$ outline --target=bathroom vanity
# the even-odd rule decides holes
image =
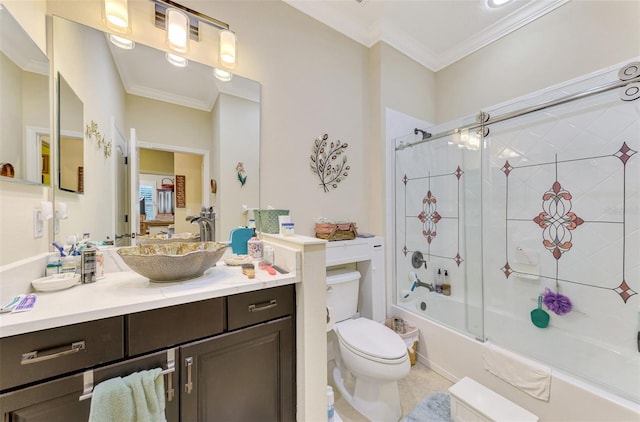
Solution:
[[[272,276],[258,269],[255,279],[249,280],[241,274],[240,268],[219,264],[196,280],[174,283],[153,283],[130,271],[109,273],[104,280],[63,291],[39,294],[36,308],[26,313],[0,316],[0,411],[4,421],[72,421],[88,419],[93,386],[105,380],[147,369],[162,368],[165,381],[167,421],[222,420],[258,420],[291,421],[296,419],[296,286],[300,285],[299,254],[292,252],[288,267],[292,273]]]

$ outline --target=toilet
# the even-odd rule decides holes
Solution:
[[[406,345],[400,336],[383,324],[361,317],[357,313],[360,273],[349,269],[327,271],[327,302],[334,325],[330,333],[330,340],[333,344],[333,350],[335,365],[331,372],[334,384],[340,393],[350,405],[369,420],[379,422],[397,422],[402,414],[397,381],[407,376],[411,367]]]

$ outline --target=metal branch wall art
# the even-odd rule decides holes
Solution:
[[[99,131],[98,123],[92,120],[90,124],[86,125],[85,136],[90,140],[95,139],[97,149],[103,149],[104,157],[107,158],[111,156],[112,150],[112,142],[106,140],[105,136]]]
[[[313,146],[310,165],[311,169],[320,178],[320,184],[326,193],[332,188],[337,188],[339,183],[347,176],[350,167],[347,163],[347,157],[344,153],[349,144],[338,141],[328,143],[328,133],[316,139]]]

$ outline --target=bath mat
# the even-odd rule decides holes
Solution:
[[[400,422],[451,422],[450,413],[450,397],[447,393],[441,392],[437,392],[421,402],[410,412],[403,418],[402,418]]]

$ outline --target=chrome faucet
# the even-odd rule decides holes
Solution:
[[[428,289],[431,292],[435,291],[433,284],[423,282],[418,279],[416,279],[415,283],[415,287],[424,287]]]
[[[216,215],[213,207],[205,208],[207,207],[202,207],[201,211],[199,216],[187,216],[185,219],[191,223],[197,223],[199,227],[200,231],[200,241],[215,241],[215,217]]]

